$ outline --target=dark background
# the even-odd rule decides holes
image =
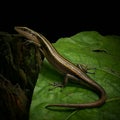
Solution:
[[[43,34],[46,38],[52,42],[54,42],[58,39],[62,37],[68,37],[82,31],[92,31],[94,30],[99,32],[100,34],[105,35],[120,35],[120,13],[119,15],[120,10],[119,3],[107,2],[108,3],[98,1],[94,2],[92,2],[84,1],[84,3],[80,1],[76,2],[77,1],[67,1],[69,2],[57,1],[52,2],[50,1],[37,1],[39,2],[33,1],[27,1],[26,3],[21,1],[16,1],[16,4],[14,1],[12,4],[7,2],[5,3],[0,4],[0,31],[3,31],[11,33],[16,33],[14,30],[14,26],[26,26],[31,28]]]

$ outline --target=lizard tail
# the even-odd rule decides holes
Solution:
[[[96,83],[94,81],[93,85],[94,83],[93,87],[94,85],[94,91],[98,94],[99,98],[97,101],[88,103],[78,104],[50,104],[46,106],[46,108],[57,107],[73,108],[80,109],[88,108],[92,108],[99,107],[105,103],[107,96],[106,98],[106,94],[103,88]]]

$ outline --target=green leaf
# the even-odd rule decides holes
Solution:
[[[45,60],[44,61],[41,73],[40,72],[39,77],[35,87],[31,105],[30,112],[30,120],[89,120],[87,119],[96,120],[118,120],[119,117],[120,119],[120,52],[120,37],[118,36],[103,36],[98,33],[98,32],[93,31],[89,31],[87,32],[81,32],[71,37],[67,38],[62,38],[58,40],[55,44],[53,44],[60,54],[62,55],[70,61],[75,64],[81,64],[85,65],[89,68],[96,68],[95,73],[96,74],[88,74],[91,78],[101,85],[105,90],[107,94],[107,100],[105,104],[99,108],[86,109],[78,110],[66,110],[61,111],[57,110],[55,111],[46,109],[45,106],[49,104],[60,103],[85,103],[94,101],[98,99],[98,97],[95,93],[76,84],[70,83],[64,88],[58,88],[50,90],[52,88],[54,88],[49,84],[51,83],[58,82],[62,82],[65,78],[59,73]]]

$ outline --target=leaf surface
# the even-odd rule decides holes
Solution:
[[[81,32],[73,36],[64,38],[60,38],[57,42],[53,44],[59,53],[70,61],[74,64],[81,64],[86,66],[89,68],[96,68],[95,73],[96,74],[88,74],[91,78],[101,85],[105,90],[107,94],[107,100],[105,104],[99,108],[86,109],[78,110],[49,110],[44,107],[49,104],[62,103],[85,103],[92,102],[98,99],[97,95],[91,91],[77,84],[70,83],[69,82],[65,88],[58,88],[50,90],[50,89],[54,87],[49,84],[52,83],[57,82],[61,82],[64,80],[64,76],[59,73],[48,63],[46,59],[44,61],[41,73],[40,73],[35,87],[31,105],[30,112],[30,120],[89,120],[87,119],[96,120],[118,120],[119,117],[120,119],[120,52],[120,46],[119,48],[120,42],[120,37],[118,36],[103,36],[97,32],[93,31],[87,31],[85,32]]]

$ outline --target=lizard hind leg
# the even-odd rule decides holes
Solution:
[[[88,72],[88,70],[94,70],[92,69],[96,70],[96,68],[90,68],[87,66],[81,64],[77,64],[77,67],[85,73],[94,74],[96,73],[94,72]]]
[[[76,82],[80,81],[80,79],[76,77],[75,76],[70,74],[66,74],[63,82],[63,86],[67,86],[65,85],[68,83],[68,79],[69,80],[73,81],[71,80],[76,81],[78,81]]]
[[[53,88],[48,89],[50,90],[54,90],[52,89],[60,87],[63,88],[67,85],[68,81],[69,80],[73,81],[71,80],[76,81],[80,80],[76,77],[70,74],[66,74],[62,83],[54,82],[55,83],[51,83],[49,84],[55,87]]]

